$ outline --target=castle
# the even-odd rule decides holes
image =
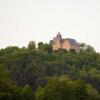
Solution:
[[[75,52],[79,52],[80,51],[80,47],[78,42],[74,39],[68,38],[63,39],[59,31],[57,35],[57,36],[52,39],[54,40],[51,40],[51,43],[53,47],[53,51],[61,49],[64,49],[68,51],[71,50],[75,50]]]

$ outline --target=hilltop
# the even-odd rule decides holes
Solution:
[[[41,42],[38,43],[38,47],[36,49],[36,45],[34,41],[30,41],[27,47],[20,48],[15,46],[5,48],[0,50],[0,100],[11,100],[49,100],[50,97],[53,100],[66,100],[64,99],[73,100],[85,100],[83,99],[90,100],[100,100],[100,54],[95,52],[94,48],[89,45],[87,45],[83,43],[80,44],[80,52],[76,52],[72,49],[68,51],[69,50],[63,49],[53,50],[52,45],[50,44],[45,43]]]

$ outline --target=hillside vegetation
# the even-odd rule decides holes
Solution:
[[[0,100],[100,100],[100,54],[95,51],[94,48],[89,45],[82,43],[80,45],[81,50],[77,53],[73,50],[68,51],[64,50],[53,51],[51,45],[49,44],[43,44],[42,42],[38,43],[38,48],[36,48],[35,43],[31,41],[26,49],[25,47],[21,48],[14,46],[5,48],[0,50]]]

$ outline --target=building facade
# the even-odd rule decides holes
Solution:
[[[53,38],[53,40],[51,40],[51,43],[53,47],[54,52],[56,50],[62,49],[66,49],[68,51],[72,49],[73,50],[75,50],[75,52],[79,52],[80,51],[80,47],[78,42],[74,39],[69,38],[63,39],[60,33],[61,32],[59,32],[56,37]]]

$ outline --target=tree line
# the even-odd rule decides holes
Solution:
[[[37,49],[34,41],[30,41],[27,47],[24,47],[20,48],[15,46],[11,46],[0,50],[0,100],[85,100],[83,99],[90,100],[100,100],[100,54],[95,51],[94,48],[89,45],[84,44],[86,43],[81,43],[80,46],[80,52],[76,53],[73,49],[69,51],[60,49],[61,50],[53,51],[52,46],[51,44],[40,42],[39,41]]]

